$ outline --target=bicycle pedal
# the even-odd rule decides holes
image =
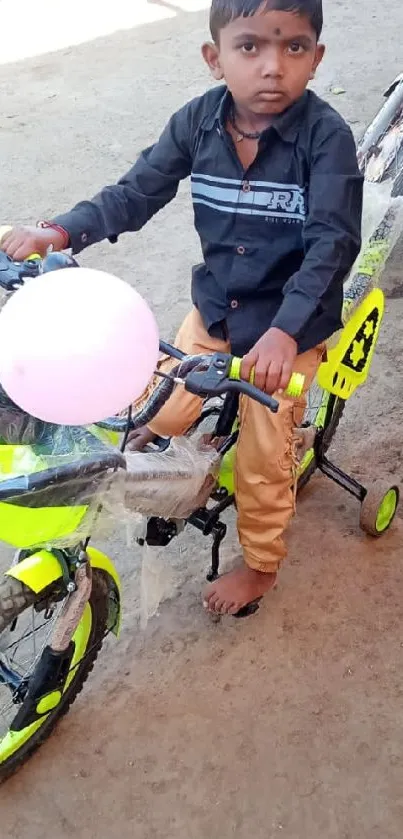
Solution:
[[[256,614],[260,607],[260,604],[263,598],[261,597],[251,602],[237,612],[233,617],[237,619],[241,619],[252,616],[252,615]]]

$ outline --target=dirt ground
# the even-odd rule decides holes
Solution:
[[[289,538],[290,553],[278,587],[254,619],[212,625],[200,609],[200,592],[209,557],[207,542],[193,532],[180,540],[161,559],[177,591],[142,632],[139,623],[139,550],[117,533],[107,546],[124,578],[125,622],[120,643],[109,642],[85,692],[47,745],[0,792],[0,831],[2,839],[80,838],[201,839],[208,837],[273,839],[400,839],[403,831],[403,579],[402,520],[379,542],[370,541],[358,529],[358,504],[320,476],[303,495]],[[175,2],[153,5],[172,17],[136,26],[82,44],[0,66],[0,186],[2,222],[32,221],[60,211],[119,176],[154,138],[173,109],[203,90],[208,80],[197,51],[206,31],[206,10],[174,13]],[[376,109],[383,89],[401,69],[401,0],[390,0],[387,11],[377,0],[328,0],[326,11],[329,52],[316,87],[344,112],[358,136]],[[389,307],[370,383],[351,403],[332,452],[337,461],[369,485],[377,478],[402,483],[402,300],[401,255],[397,253],[384,278]],[[98,246],[84,256],[83,263],[106,268],[133,282],[152,304],[165,337],[170,338],[188,307],[190,265],[199,257],[186,185],[176,201],[135,238],[124,237],[117,246]],[[224,551],[228,561],[237,547],[233,529]],[[9,50],[20,33],[3,29]],[[337,98],[329,91],[336,85],[347,92]],[[39,15],[44,3],[33,4]],[[79,15],[74,29],[80,35]]]

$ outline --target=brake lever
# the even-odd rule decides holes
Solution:
[[[208,367],[204,369],[196,368],[187,375],[185,381],[185,389],[190,392],[203,398],[217,396],[232,392],[248,396],[266,407],[276,414],[279,408],[279,403],[272,397],[260,390],[250,383],[230,378],[232,363],[232,357],[221,353],[217,353],[212,356]]]
[[[15,291],[18,287],[24,284],[24,280],[31,277],[35,277],[39,272],[38,260],[34,259],[30,259],[20,262],[15,262],[7,255],[2,251],[0,251],[0,286],[4,289],[9,292]]]
[[[273,413],[277,413],[279,409],[279,402],[270,395],[265,393],[253,385],[245,381],[240,382],[229,379],[228,382],[228,387],[226,392],[235,392],[248,397],[259,403],[270,410]]]
[[[8,292],[16,291],[28,279],[38,276],[38,274],[45,273],[65,268],[78,267],[77,261],[71,256],[67,254],[58,252],[51,252],[43,260],[38,254],[34,254],[23,261],[15,261],[2,251],[0,251],[0,286]]]

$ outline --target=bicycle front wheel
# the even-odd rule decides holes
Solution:
[[[0,582],[0,784],[21,766],[52,732],[59,719],[65,714],[78,695],[93,667],[105,636],[108,619],[108,591],[106,581],[101,571],[93,570],[91,595],[72,640],[72,652],[63,681],[62,687],[56,688],[54,683],[44,684],[41,697],[26,714],[30,686],[37,675],[50,641],[55,624],[67,595],[57,584],[37,595],[17,580],[6,577]]]

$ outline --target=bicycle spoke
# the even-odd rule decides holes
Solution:
[[[3,652],[6,652],[21,644],[25,640],[33,635],[32,629],[30,630],[15,641],[14,640],[11,644],[4,648]],[[37,634],[43,627],[47,625],[48,621],[46,621],[34,629]]]
[[[15,716],[16,711],[16,707],[11,699],[8,705],[0,709],[0,717],[3,718],[5,724],[5,728],[8,729],[10,725],[11,719],[5,715],[10,713],[11,710],[13,710],[13,716]],[[0,740],[4,736],[5,732],[0,731]]]
[[[10,669],[10,680],[12,675],[16,676],[21,682],[28,681],[35,669],[42,655],[44,648],[48,645],[56,622],[63,607],[63,601],[58,606],[49,620],[37,624],[37,615],[32,608],[31,615],[25,614],[19,619],[17,626],[22,622],[21,631],[17,638],[8,643],[2,651],[2,658],[5,670]],[[11,722],[17,711],[17,706],[13,700],[16,695],[16,686],[7,682],[7,675],[4,682],[0,682],[0,740],[5,734],[9,727]]]
[[[315,380],[312,385],[307,394],[307,405],[304,417],[303,424],[314,425],[319,411],[322,405],[324,392]]]

